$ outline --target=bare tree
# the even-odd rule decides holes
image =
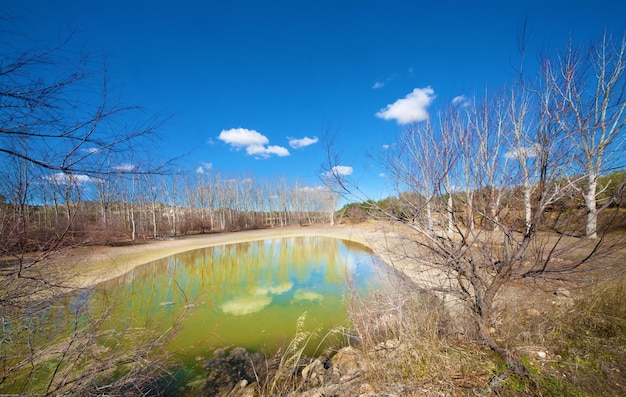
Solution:
[[[487,93],[482,101],[465,102],[463,106],[467,119],[467,131],[464,138],[466,145],[471,151],[463,148],[461,152],[466,153],[466,158],[471,158],[469,174],[474,174],[477,178],[471,179],[466,176],[467,183],[463,186],[463,190],[475,192],[466,194],[482,200],[481,212],[475,215],[483,216],[483,220],[491,220],[482,223],[484,227],[490,227],[494,230],[498,230],[503,209],[501,203],[505,184],[508,177],[506,173],[508,162],[504,152],[506,151],[505,138],[509,134],[508,128],[506,103],[499,94],[491,95]],[[475,221],[473,214],[468,212],[469,223]],[[472,202],[468,199],[468,208],[473,208]],[[459,138],[460,143],[464,141]]]
[[[279,220],[280,226],[286,226],[290,224],[290,215],[292,207],[292,203],[290,199],[289,190],[287,182],[286,177],[280,176],[276,182],[275,186],[275,190],[277,198],[277,209],[279,216]]]
[[[578,48],[570,43],[562,53],[558,52],[552,58],[548,57],[543,61],[542,88],[540,92],[544,94],[549,93],[558,110],[553,114],[557,119],[559,128],[568,133],[571,147],[576,148],[580,154],[574,159],[579,165],[584,182],[579,188],[583,196],[587,212],[586,219],[586,236],[597,239],[598,211],[610,203],[602,203],[598,208],[598,178],[605,173],[623,166],[623,152],[625,143],[624,126],[626,126],[626,34],[619,39],[609,33],[605,33],[601,40],[585,48]]]
[[[399,199],[403,201],[403,205],[410,209],[411,221],[415,224],[420,224],[423,218],[426,233],[433,234],[435,230],[444,220],[436,217],[437,212],[441,210],[441,193],[451,188],[446,183],[450,170],[451,165],[449,161],[451,148],[448,144],[451,137],[445,141],[440,140],[439,130],[435,128],[432,122],[428,120],[423,123],[412,124],[399,136],[397,141],[382,153],[381,162],[396,185],[395,187],[398,192],[410,192],[410,194],[400,194]],[[445,222],[449,218],[445,217]]]
[[[508,135],[510,150],[505,154],[505,158],[516,160],[516,167],[512,166],[508,169],[514,170],[515,174],[520,176],[522,183],[524,210],[525,233],[531,232],[533,221],[532,196],[534,191],[537,186],[537,180],[540,170],[538,166],[539,164],[536,160],[542,148],[540,147],[529,120],[530,105],[529,98],[522,93],[512,90],[510,97],[507,102],[508,121],[511,131]]]
[[[526,369],[508,348],[499,344],[490,331],[494,327],[506,301],[516,294],[510,291],[514,283],[528,280],[565,279],[573,275],[605,269],[613,263],[601,262],[610,246],[604,239],[587,245],[587,238],[567,237],[576,226],[570,212],[553,208],[553,204],[572,189],[572,174],[575,170],[567,167],[577,160],[576,153],[562,147],[564,135],[553,112],[559,107],[548,107],[520,87],[512,87],[507,95],[495,96],[493,101],[470,100],[471,107],[463,114],[452,108],[439,115],[439,122],[435,119],[413,124],[399,133],[398,138],[383,155],[381,163],[396,185],[403,208],[399,211],[378,204],[377,213],[405,224],[418,233],[406,233],[398,243],[387,239],[386,250],[394,262],[412,275],[417,288],[434,293],[448,303],[457,320],[467,314],[472,323],[474,335],[504,358],[515,373],[526,374]],[[353,185],[350,180],[335,174],[339,184],[350,191]],[[450,199],[453,195],[458,198],[456,203]],[[558,223],[558,233],[553,233]]]
[[[77,226],[81,198],[88,184],[99,178],[121,172],[115,168],[131,151],[138,153],[162,123],[156,117],[132,124],[128,120],[138,120],[138,107],[120,105],[111,91],[106,72],[93,58],[69,52],[66,41],[51,49],[42,49],[35,45],[28,49],[19,49],[9,37],[0,41],[0,164],[6,171],[0,192],[7,200],[2,205],[2,224],[0,228],[0,318],[2,322],[0,366],[0,389],[19,394],[57,395],[71,391],[76,394],[85,394],[108,380],[113,381],[112,368],[117,364],[130,364],[133,369],[129,373],[139,374],[142,367],[131,365],[137,360],[153,361],[146,352],[164,338],[156,336],[132,352],[111,353],[108,358],[100,356],[94,344],[105,336],[100,327],[107,313],[90,318],[88,299],[75,307],[74,330],[53,328],[58,321],[51,321],[46,315],[58,301],[59,294],[69,292],[75,284],[73,278],[79,274],[66,259],[58,267],[51,259],[68,243],[71,229]],[[55,208],[62,209],[54,221],[38,222],[39,213],[47,210],[52,198]],[[87,366],[88,358],[101,365]],[[103,223],[107,211],[103,207]]]

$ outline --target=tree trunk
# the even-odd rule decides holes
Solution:
[[[426,212],[427,228],[429,233],[432,233],[434,230],[434,225],[432,209],[432,205],[430,201],[429,200],[426,204]]]
[[[136,224],[134,214],[134,210],[131,204],[130,212],[131,230],[131,239],[133,242],[136,238]]]
[[[106,229],[108,225],[108,220],[107,213],[108,209],[107,208],[108,204],[102,203],[101,202],[101,206],[102,224],[103,228]]]
[[[532,213],[531,196],[532,190],[527,178],[526,176],[524,184],[524,197],[525,219],[525,235],[529,235],[532,222]]]
[[[448,232],[453,232],[454,230],[453,208],[453,201],[452,194],[448,192],[447,204],[448,208],[447,212],[448,224],[447,229],[448,227]]]
[[[597,219],[598,213],[596,201],[597,183],[598,176],[597,173],[590,173],[588,176],[588,186],[587,190],[584,195],[584,199],[587,211],[586,220],[586,236],[593,239],[597,238]]]
[[[467,197],[467,218],[468,226],[469,230],[474,230],[475,228],[474,213],[473,192],[468,192]]]
[[[158,235],[157,227],[156,210],[156,206],[154,200],[154,198],[151,204],[151,214],[153,230],[153,238],[156,239]]]

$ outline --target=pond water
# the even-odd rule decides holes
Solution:
[[[169,349],[194,373],[193,367],[200,367],[217,347],[239,346],[251,351],[275,352],[279,346],[287,344],[295,334],[298,318],[306,311],[305,330],[317,330],[321,337],[334,327],[348,324],[344,301],[352,289],[364,294],[373,289],[386,288],[389,282],[386,267],[366,248],[358,244],[338,239],[321,237],[295,237],[250,242],[200,249],[179,254],[138,267],[126,275],[99,285],[95,297],[96,305],[106,303],[113,307],[111,314],[112,326],[118,329],[145,328],[167,329],[186,311],[181,328],[169,345]],[[308,345],[308,354],[320,353],[317,342]]]

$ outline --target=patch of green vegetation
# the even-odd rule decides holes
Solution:
[[[557,371],[552,371],[546,370],[541,366],[533,363],[528,356],[523,356],[522,362],[531,375],[530,383],[531,381],[536,390],[538,395],[562,396],[565,397],[569,396],[582,397],[590,395],[583,391],[578,387],[570,382],[567,376]]]
[[[626,395],[626,389],[626,314],[626,276],[599,283],[582,291],[571,310],[567,311],[556,318],[551,329],[549,343],[558,348],[553,350],[561,360],[547,364],[544,374],[536,378],[541,388],[552,395],[559,390],[563,390],[564,395]],[[547,376],[551,377],[554,381],[544,382]]]

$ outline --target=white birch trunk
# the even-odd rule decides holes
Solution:
[[[530,231],[531,227],[532,217],[531,196],[532,190],[527,177],[526,176],[524,184],[524,197],[525,219],[525,231],[527,235]]]
[[[453,232],[454,230],[453,207],[452,209],[453,204],[453,200],[452,195],[451,193],[448,194],[447,203],[447,209],[448,215],[447,213],[448,223],[448,232]]]
[[[134,210],[132,206],[132,204],[130,210],[131,230],[131,239],[133,242],[136,238],[136,224],[134,214]]]
[[[434,230],[434,224],[432,210],[432,205],[430,201],[429,200],[426,204],[426,212],[427,228],[428,232],[432,233]]]
[[[588,177],[588,186],[587,190],[584,195],[585,204],[587,208],[586,225],[586,236],[593,239],[597,238],[597,221],[598,213],[596,199],[597,185],[597,181],[598,177],[597,173],[590,173]]]

